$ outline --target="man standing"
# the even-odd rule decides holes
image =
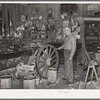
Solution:
[[[76,49],[76,36],[75,38],[74,34],[71,33],[71,29],[69,27],[65,27],[67,26],[66,24],[63,31],[65,36],[64,37],[64,43],[60,48],[59,46],[58,50],[64,49],[64,54],[65,62],[64,60],[65,70],[65,78],[63,79],[68,80],[68,82],[73,83],[74,80],[73,75],[73,57],[75,53]]]

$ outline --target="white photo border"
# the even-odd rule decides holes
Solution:
[[[3,99],[1,100],[6,99],[99,99],[100,97],[100,90],[80,90],[82,89],[78,90],[70,89],[71,90],[65,89],[56,89],[52,90],[48,89],[49,90],[45,89],[47,90],[43,89],[44,90],[40,89],[36,89],[38,90],[33,89],[32,91],[32,89],[28,90],[17,89],[16,91],[16,89],[6,90],[1,89],[0,92],[0,99]],[[7,4],[11,3],[15,3],[13,4],[20,3],[24,3],[22,4],[31,3],[43,3],[47,4],[50,3],[48,4],[52,3],[56,4],[57,2],[57,4],[62,3],[73,3],[71,4],[75,3],[79,4],[79,3],[83,4],[92,3],[100,3],[100,1],[75,1],[77,0],[73,1],[55,1],[49,0],[51,1],[0,1],[0,3],[9,3]]]

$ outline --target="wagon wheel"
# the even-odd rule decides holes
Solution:
[[[59,59],[58,53],[55,47],[51,45],[45,45],[47,46],[43,46],[43,47],[39,49],[37,56],[37,63],[36,61],[37,65],[37,70],[40,76],[45,79],[47,78],[47,73],[50,67],[52,67],[58,69]]]

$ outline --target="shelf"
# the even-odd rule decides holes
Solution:
[[[84,21],[100,21],[100,18],[98,17],[84,17]]]

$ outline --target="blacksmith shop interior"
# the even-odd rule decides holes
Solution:
[[[78,4],[74,3],[26,3],[2,3],[0,6],[0,89],[100,89],[100,4],[96,3],[83,4],[79,3]]]

